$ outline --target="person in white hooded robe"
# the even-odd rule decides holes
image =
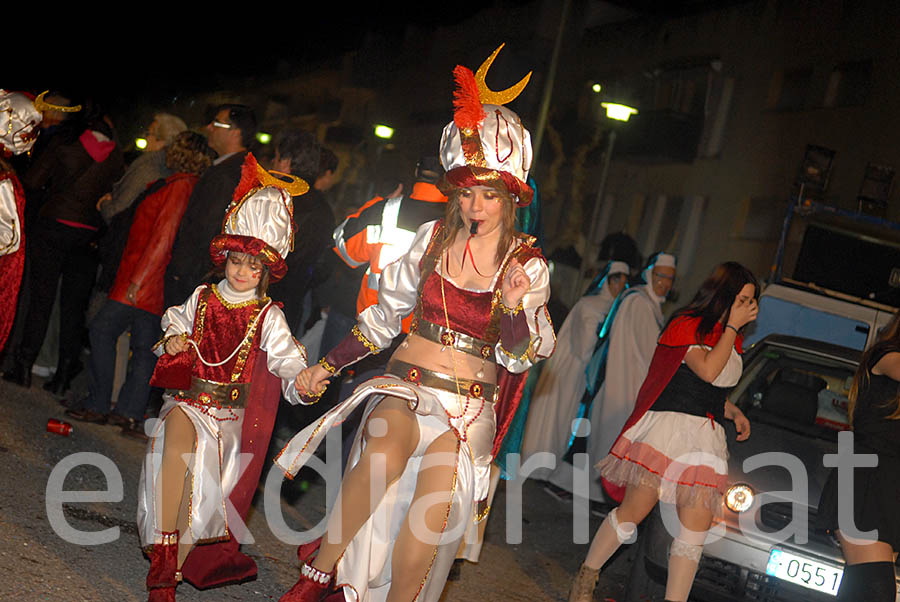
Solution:
[[[606,456],[633,409],[638,392],[645,378],[664,323],[662,306],[672,288],[676,274],[676,259],[672,254],[658,253],[652,257],[641,275],[646,284],[634,286],[619,298],[618,307],[611,311],[604,328],[609,334],[604,380],[592,403],[590,420],[591,433],[587,442],[591,466]],[[595,479],[591,479],[591,499],[599,499],[599,482]]]
[[[521,454],[524,460],[539,452],[548,452],[554,454],[558,463],[566,451],[572,438],[572,422],[576,417],[587,384],[585,371],[597,341],[596,334],[610,310],[616,298],[626,287],[630,269],[627,263],[620,261],[611,261],[599,282],[573,306],[557,336],[557,346],[554,355],[545,363],[533,395],[525,428]],[[526,475],[533,479],[547,480],[554,469],[549,467],[538,467]]]
[[[630,288],[618,297],[605,320],[601,336],[605,340],[595,351],[590,363],[592,369],[599,364],[599,372],[604,375],[601,386],[591,402],[589,432],[580,431],[579,436],[588,435],[587,451],[589,455],[588,466],[593,466],[596,462],[605,457],[633,409],[637,394],[647,373],[664,321],[661,307],[672,288],[676,273],[676,258],[671,254],[659,253],[651,257],[641,275],[644,283]],[[553,484],[569,492],[575,491],[575,482],[579,477],[574,471],[572,463],[561,461],[547,479]],[[587,492],[591,500],[601,501],[605,499],[600,483],[599,473],[591,468]],[[605,359],[598,363],[597,358],[605,354]]]

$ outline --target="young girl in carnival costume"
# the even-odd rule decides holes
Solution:
[[[527,78],[506,92],[491,92],[483,79],[499,48],[476,73],[457,65],[454,121],[444,127],[439,156],[447,172],[440,186],[449,198],[446,217],[420,226],[408,253],[383,269],[378,303],[362,312],[350,334],[322,360],[299,375],[298,389],[320,394],[329,376],[365,356],[386,348],[401,331],[401,318],[413,313],[411,332],[389,361],[386,375],[361,383],[350,397],[295,436],[275,460],[289,475],[297,473],[329,431],[361,404],[367,404],[362,428],[357,435],[340,492],[316,557],[310,556],[317,542],[299,549],[302,564],[299,580],[281,602],[317,601],[336,589],[339,597],[354,601],[437,601],[464,534],[486,517],[491,461],[513,416],[527,370],[535,360],[550,356],[556,343],[546,306],[549,295],[549,271],[532,238],[513,231],[515,206],[529,203],[533,191],[525,184],[531,161],[530,135],[516,114],[500,105],[513,99],[527,82]]]
[[[157,423],[148,429],[151,437],[139,487],[138,523],[143,545],[150,546],[151,565],[146,582],[151,602],[172,601],[182,571],[185,579],[200,588],[253,578],[257,570],[253,560],[237,551],[244,519],[257,486],[281,391],[291,403],[299,402],[293,380],[307,365],[305,351],[293,337],[279,306],[266,296],[267,284],[284,276],[286,269],[284,258],[293,246],[292,195],[304,194],[309,187],[300,179],[288,184],[266,173],[249,154],[242,168],[242,177],[224,219],[222,234],[212,240],[210,251],[214,265],[224,266],[225,278],[217,284],[199,286],[183,305],[168,308],[161,321],[164,337],[154,350],[161,356],[150,383],[167,389]]]
[[[622,543],[631,543],[636,535],[636,527],[660,501],[676,506],[681,532],[675,533],[669,554],[666,601],[684,602],[688,598],[708,530],[720,509],[727,480],[727,448],[723,420],[734,420],[740,442],[749,438],[750,426],[744,414],[725,397],[741,376],[742,328],[757,317],[759,285],[752,273],[740,264],[728,262],[715,267],[690,304],[676,311],[664,328],[633,411],[607,456],[597,465],[609,495],[622,504],[611,511],[598,530],[571,589],[569,602],[591,602],[600,569]]]
[[[4,347],[14,319],[19,289],[22,279],[25,258],[24,237],[24,220],[25,198],[22,186],[13,168],[5,159],[31,151],[38,134],[43,110],[56,110],[62,112],[75,112],[80,110],[81,106],[69,107],[51,105],[43,100],[47,92],[42,93],[33,101],[24,94],[0,89],[0,284],[0,351]]]

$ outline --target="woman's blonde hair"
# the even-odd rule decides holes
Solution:
[[[515,204],[511,195],[505,190],[494,188],[498,194],[503,204],[502,223],[502,230],[498,244],[495,258],[498,265],[502,262],[510,246],[515,235]],[[442,254],[451,246],[459,230],[465,228],[461,215],[459,203],[459,198],[462,187],[449,192],[444,221],[445,229],[441,249]]]
[[[885,353],[894,352],[900,352],[900,311],[894,315],[892,319],[879,335],[876,343],[863,354],[852,384],[848,397],[849,401],[848,408],[849,423],[852,429],[853,423],[853,416],[861,383],[865,383],[865,389],[869,386],[871,378],[871,371],[874,367],[876,358],[880,359]],[[886,419],[895,420],[900,419],[900,390],[892,399],[885,400],[881,405],[893,409]]]

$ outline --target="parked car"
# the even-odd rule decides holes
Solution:
[[[751,437],[745,442],[736,442],[733,424],[726,424],[729,452],[729,486],[723,498],[723,537],[705,545],[690,599],[713,601],[817,602],[835,599],[843,570],[843,559],[835,535],[816,529],[815,520],[818,500],[830,469],[823,465],[823,455],[836,452],[838,432],[847,429],[847,397],[861,354],[859,350],[785,335],[769,335],[745,354],[743,376],[729,397],[745,412],[751,423]],[[667,531],[658,508],[642,525],[626,598],[629,602],[663,599],[668,552],[672,537]],[[766,459],[762,467],[744,471],[744,461],[766,452],[781,452],[790,456]],[[806,475],[806,482],[791,482],[790,463]],[[794,535],[784,538],[776,533],[791,525],[799,525]]]

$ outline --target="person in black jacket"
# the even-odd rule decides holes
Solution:
[[[320,260],[331,245],[331,233],[335,225],[334,213],[318,189],[311,187],[307,193],[294,199],[293,216],[297,233],[294,240],[294,251],[287,257],[288,273],[282,280],[272,285],[273,296],[284,303],[283,311],[292,331],[302,335],[305,296],[329,277]],[[279,134],[276,145],[273,169],[278,172],[287,173],[297,176],[308,182],[315,182],[318,174],[321,149],[312,133],[297,129],[289,129]]]
[[[209,255],[208,243],[221,229],[221,220],[231,202],[235,189],[241,178],[241,169],[247,154],[247,149],[255,137],[257,123],[253,110],[245,105],[226,104],[217,107],[214,117],[206,127],[209,145],[219,156],[198,182],[191,196],[172,249],[172,257],[165,276],[165,306],[177,305],[190,295],[198,283],[206,282],[206,277],[213,267]]]
[[[40,206],[30,237],[28,254],[31,274],[28,304],[23,308],[25,319],[22,337],[14,354],[12,369],[4,374],[5,380],[27,387],[31,385],[31,369],[41,349],[59,283],[62,278],[61,315],[66,318],[61,321],[58,365],[55,377],[43,387],[58,395],[64,394],[71,380],[81,369],[79,356],[85,332],[85,316],[97,269],[97,259],[93,244],[103,223],[95,203],[124,172],[124,161],[110,122],[97,105],[90,103],[83,120],[56,136],[23,177],[26,196]]]

